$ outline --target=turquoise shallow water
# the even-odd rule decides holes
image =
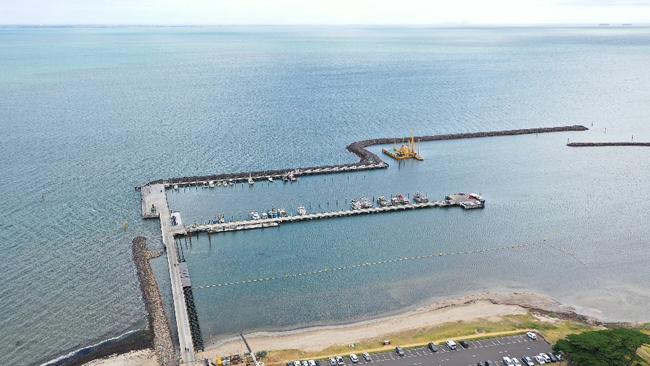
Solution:
[[[434,197],[461,190],[479,191],[488,198],[488,208],[478,212],[433,210],[282,226],[276,229],[201,238],[186,251],[194,284],[211,284],[410,255],[547,240],[560,249],[574,252],[579,261],[544,246],[477,257],[461,256],[419,261],[217,290],[196,290],[197,304],[205,337],[211,342],[239,331],[286,328],[359,319],[406,308],[433,298],[489,288],[527,288],[542,291],[610,319],[646,320],[650,274],[647,268],[648,206],[645,196],[650,176],[648,152],[638,149],[571,150],[563,146],[567,139],[615,140],[648,140],[650,30],[646,28],[605,29],[591,28],[443,28],[268,27],[150,28],[0,28],[0,193],[5,207],[0,233],[4,275],[0,285],[0,364],[27,365],[144,325],[144,312],[130,255],[130,239],[145,234],[154,245],[160,242],[158,223],[139,219],[139,195],[132,187],[154,179],[186,175],[341,163],[355,160],[343,147],[354,140],[407,134],[409,129],[428,134],[594,123],[591,132],[422,144],[425,163],[396,165],[385,171],[301,179],[297,184],[180,191],[169,196],[172,207],[181,211],[186,222],[205,220],[220,211],[235,215],[275,205],[293,208],[301,203],[324,209],[342,199],[421,190]],[[164,280],[164,265],[155,263]]]

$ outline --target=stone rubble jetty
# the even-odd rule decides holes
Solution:
[[[297,168],[248,172],[228,173],[200,176],[190,176],[156,180],[144,185],[162,184],[167,188],[174,186],[183,187],[199,185],[206,185],[210,182],[223,181],[244,182],[251,178],[255,181],[269,179],[267,178],[279,179],[290,174],[296,176],[328,174],[367,170],[384,169],[390,166],[377,155],[366,148],[374,145],[391,144],[402,141],[406,141],[409,137],[380,138],[364,140],[351,143],[345,148],[350,152],[356,155],[360,160],[356,163]],[[580,125],[571,125],[569,126],[549,127],[479,132],[435,135],[415,136],[414,140],[418,142],[450,140],[532,134],[575,131],[587,131],[587,127]],[[143,187],[136,187],[137,191]]]
[[[650,147],[650,142],[574,142],[572,143],[568,143],[567,146],[572,147],[610,147],[617,146],[622,147],[629,146],[646,147]]]
[[[176,353],[165,311],[163,302],[156,279],[149,262],[150,259],[160,255],[160,252],[150,252],[147,248],[145,237],[136,237],[133,241],[132,250],[134,263],[135,263],[147,315],[150,330],[153,335],[153,349],[160,365],[178,365],[178,356]]]

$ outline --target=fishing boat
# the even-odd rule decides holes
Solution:
[[[425,203],[429,202],[429,200],[427,196],[419,192],[418,192],[414,194],[413,199],[414,202],[419,204],[420,203]]]
[[[303,216],[307,214],[307,212],[305,208],[306,207],[301,206],[297,208],[297,213],[299,216]]]
[[[392,197],[391,201],[393,205],[402,205],[411,203],[409,201],[403,194],[399,193]]]
[[[260,216],[258,212],[256,211],[252,211],[250,214],[250,218],[253,220],[259,220],[260,218]]]
[[[215,185],[214,181],[209,181],[208,185],[210,188],[214,188],[215,186]]]
[[[268,219],[269,217],[268,213],[264,212],[261,214],[261,218],[264,219]]]
[[[254,181],[251,175],[249,175],[248,182],[249,185],[254,185]]]
[[[279,212],[279,216],[282,217],[287,217],[288,215],[287,211],[285,209],[281,209],[277,212]]]
[[[380,207],[387,207],[392,205],[390,200],[386,199],[384,196],[380,196],[377,198],[377,202]]]
[[[373,207],[373,203],[371,201],[364,197],[363,197],[356,200],[352,200],[351,204],[351,208],[354,210],[366,209],[371,208]]]
[[[174,184],[173,187],[174,190],[178,190],[179,188],[178,184]]]
[[[298,179],[294,176],[293,172],[288,175],[288,179],[292,182],[298,181],[296,180]]]
[[[273,182],[274,181],[272,177],[270,176],[269,175],[268,180],[269,182]]]

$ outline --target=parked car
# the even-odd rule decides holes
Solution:
[[[358,363],[359,360],[356,354],[350,354],[349,357],[352,363]]]
[[[433,342],[431,342],[428,344],[428,348],[433,352],[438,352],[439,349],[438,348]]]
[[[335,356],[336,361],[338,366],[344,366],[345,364],[345,363],[342,357],[340,356]]]
[[[564,359],[562,354],[560,353],[559,353],[555,354],[555,355],[558,360],[558,361],[562,361]]]
[[[537,339],[537,335],[535,333],[531,332],[527,332],[526,334],[531,340],[535,340]]]
[[[293,365],[296,366],[301,366],[301,362],[299,361],[293,361]]]
[[[469,347],[469,346],[468,342],[467,342],[463,340],[462,340],[459,342],[462,347],[466,349]]]
[[[546,362],[546,363],[550,363],[551,361],[550,357],[546,354],[544,353],[540,353],[540,356],[543,357]]]
[[[302,366],[312,366],[307,362],[309,361],[304,360],[302,362],[301,360]]]
[[[484,362],[484,366],[497,366],[496,362],[494,362],[490,360]]]
[[[550,357],[551,362],[557,362],[559,361],[556,356],[552,353],[548,353],[549,359]]]
[[[447,342],[446,340],[447,347],[451,350],[456,350],[457,348],[457,344],[452,340],[448,340]]]
[[[321,361],[320,360],[316,360],[316,362],[315,360],[316,366],[321,366]]]
[[[335,358],[330,358],[329,363],[330,361],[330,366],[337,366],[337,362]]]
[[[527,356],[525,357],[523,357],[522,360],[527,366],[534,366],[534,363],[531,357]]]
[[[365,352],[367,353],[363,353],[363,357],[366,362],[371,362],[372,360],[372,359],[369,353]]]
[[[514,364],[510,358],[505,356],[503,357],[502,358],[503,364],[506,366],[514,366]]]
[[[537,355],[533,357],[535,358],[535,360],[541,365],[545,364],[546,363],[544,357],[540,356],[542,355]]]
[[[522,366],[521,362],[518,359],[514,357],[511,359],[514,365],[515,366]]]
[[[398,356],[404,356],[405,354],[402,348],[398,346],[395,348],[395,352],[396,352]]]

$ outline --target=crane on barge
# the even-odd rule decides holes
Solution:
[[[412,132],[411,133],[408,143],[405,143],[398,149],[394,147],[390,150],[386,149],[382,149],[382,152],[387,155],[396,160],[401,160],[414,159],[420,161],[424,160],[420,154],[416,146],[415,139]]]

